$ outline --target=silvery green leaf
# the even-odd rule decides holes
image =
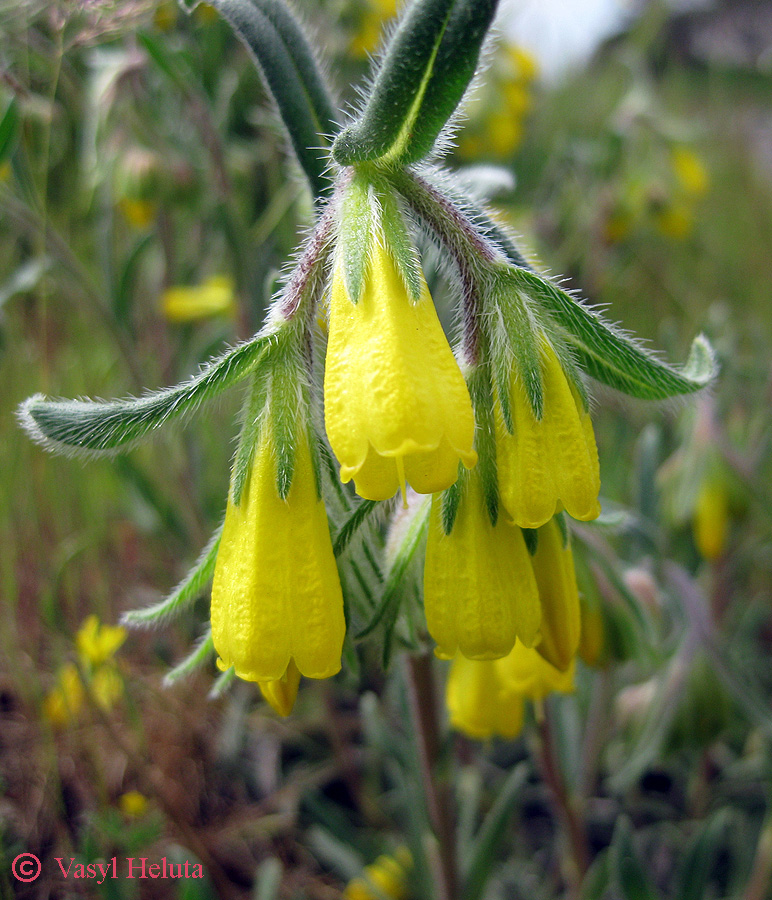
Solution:
[[[663,362],[607,323],[595,312],[572,297],[548,279],[522,268],[514,270],[514,276],[525,292],[538,301],[564,332],[562,336],[571,348],[581,368],[597,380],[634,397],[653,400],[691,393],[704,388],[716,376],[716,365],[713,350],[705,337],[700,335],[694,340],[687,363],[679,370]]]
[[[469,863],[464,876],[464,884],[463,897],[467,900],[479,900],[483,895],[490,873],[494,869],[502,843],[506,836],[506,828],[530,774],[530,765],[526,762],[520,762],[507,777],[497,795],[495,802],[486,816],[474,840],[469,856]]]
[[[94,456],[108,454],[129,447],[171,420],[193,412],[204,402],[213,398],[242,379],[259,364],[264,353],[278,341],[276,332],[259,335],[249,341],[229,350],[219,358],[205,365],[199,373],[187,382],[137,398],[110,401],[88,400],[51,400],[40,394],[29,398],[19,407],[18,414],[22,426],[34,440],[49,450],[70,455]]]
[[[163,681],[165,687],[171,687],[180,680],[188,676],[201,667],[214,657],[215,652],[211,630],[210,628],[196,645],[189,655],[167,673]]]
[[[329,175],[325,136],[337,131],[333,107],[304,34],[287,7],[276,0],[211,0],[211,4],[222,14],[249,50],[262,73],[274,100],[296,156],[307,177],[315,198],[327,196],[333,186]]]
[[[369,160],[402,166],[417,161],[430,154],[443,128],[457,107],[476,70],[482,45],[497,8],[497,0],[414,0],[402,18],[385,52],[370,93],[359,118],[340,133],[333,146],[333,156],[342,166]]]
[[[188,573],[164,600],[147,608],[129,611],[122,616],[122,624],[129,627],[145,627],[165,624],[181,613],[197,599],[213,576],[222,530],[222,524],[215,532]]]

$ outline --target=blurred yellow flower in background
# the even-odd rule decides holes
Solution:
[[[685,193],[700,196],[705,194],[709,188],[710,180],[708,171],[702,159],[690,147],[679,145],[672,149],[671,156],[671,163],[673,171],[680,186]]]
[[[163,314],[168,321],[177,324],[188,323],[217,316],[234,317],[236,312],[235,288],[232,279],[226,276],[213,276],[197,286],[175,286],[164,291],[161,300]]]
[[[56,727],[62,727],[76,720],[81,712],[85,697],[85,692],[77,666],[73,663],[69,663],[59,668],[56,686],[45,696],[43,704],[43,713],[50,723]]]
[[[399,846],[392,855],[381,855],[371,864],[364,868],[363,876],[355,878],[348,883],[343,893],[344,900],[381,900],[385,897],[389,900],[406,900],[408,893],[407,879],[413,864],[412,856],[407,846]]]
[[[397,14],[398,0],[361,0],[355,6],[360,12],[358,27],[350,43],[350,49],[357,56],[363,57],[375,52],[379,45],[383,31],[383,25]]]
[[[136,790],[131,790],[121,795],[118,801],[119,808],[124,815],[131,818],[141,818],[148,810],[149,802],[146,796]]]
[[[459,137],[458,150],[462,156],[471,158],[483,155],[505,158],[511,155],[521,143],[525,118],[533,106],[533,85],[539,74],[538,62],[532,53],[519,45],[504,43],[486,74],[486,82],[472,98],[467,107],[468,121]]]
[[[111,659],[127,638],[127,630],[121,626],[102,625],[97,616],[92,614],[86,618],[76,636],[76,646],[80,659],[86,667],[97,668]]]

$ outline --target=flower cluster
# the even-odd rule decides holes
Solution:
[[[256,682],[266,699],[283,716],[292,710],[301,676],[318,679],[334,676],[353,637],[380,636],[385,660],[392,637],[415,609],[400,617],[406,583],[424,549],[423,618],[403,641],[415,650],[432,638],[439,656],[454,660],[450,689],[454,721],[465,728],[459,684],[497,685],[489,694],[507,699],[506,724],[489,719],[466,730],[489,734],[516,731],[516,697],[539,696],[549,689],[568,690],[581,635],[579,599],[570,546],[569,517],[588,522],[600,515],[598,454],[589,413],[588,376],[635,397],[656,400],[701,389],[715,374],[710,346],[699,337],[683,370],[669,367],[527,264],[512,239],[477,198],[483,193],[428,160],[447,142],[455,111],[472,80],[497,7],[495,0],[412,1],[389,38],[358,118],[343,126],[301,28],[284,5],[254,0],[214,3],[258,59],[315,201],[316,222],[276,297],[266,324],[253,339],[226,352],[187,383],[140,398],[111,402],[28,400],[19,411],[24,428],[45,447],[72,453],[110,453],[139,440],[241,380],[249,385],[223,526],[187,576],[161,604],[127,615],[130,624],[148,624],[180,613],[211,579],[211,630],[177,674],[214,654],[224,674]],[[210,281],[199,288],[165,296],[166,316],[183,321],[232,309],[230,284]],[[400,493],[410,522],[391,559],[384,557],[378,505]],[[445,280],[459,339],[452,348],[430,290]],[[683,156],[673,161],[685,189],[700,190],[700,172]],[[153,166],[148,158],[135,167],[144,201]],[[525,56],[510,56],[524,87],[534,74]],[[423,504],[408,504],[408,490],[432,497]],[[422,251],[429,241],[440,256],[438,266]]]

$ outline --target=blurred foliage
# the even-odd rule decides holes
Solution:
[[[256,330],[276,275],[308,221],[310,207],[254,68],[226,26],[203,5],[188,17],[173,4],[137,0],[60,3],[0,3],[0,564],[0,896],[62,896],[53,858],[144,857],[201,860],[209,879],[201,886],[150,887],[121,879],[88,889],[103,897],[333,898],[345,895],[427,897],[433,854],[399,663],[385,680],[365,652],[359,675],[304,687],[292,719],[279,722],[244,684],[210,702],[211,672],[162,691],[159,677],[196,635],[193,616],[163,633],[135,633],[97,662],[73,638],[87,614],[109,623],[172,584],[220,517],[232,449],[233,400],[210,409],[206,427],[86,468],[40,454],[15,428],[14,408],[33,391],[114,396],[182,379],[222,346]],[[541,84],[506,47],[491,67],[502,92],[483,90],[452,162],[470,162],[469,141],[514,169],[518,185],[498,203],[545,265],[629,327],[681,359],[689,335],[703,327],[717,348],[723,370],[713,393],[688,407],[653,408],[598,393],[595,414],[603,477],[604,514],[597,525],[576,527],[575,547],[584,612],[583,659],[575,696],[552,698],[521,739],[479,745],[459,735],[443,734],[441,752],[454,777],[461,868],[468,898],[765,898],[770,891],[771,652],[772,486],[769,286],[772,282],[772,165],[768,155],[770,75],[694,63],[673,54],[662,10],[652,11],[572,78],[551,88]],[[321,0],[302,9],[325,51],[344,103],[378,42],[375,23],[391,4]],[[11,885],[10,862],[23,849],[40,855],[45,875],[35,886]],[[103,704],[94,679],[112,665],[124,688]],[[199,285],[184,295],[171,315],[168,292]],[[212,285],[229,288],[206,306]]]

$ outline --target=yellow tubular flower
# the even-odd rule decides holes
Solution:
[[[408,481],[418,493],[433,493],[448,488],[457,478],[459,459],[469,468],[478,460],[473,448],[474,416],[465,382],[442,329],[425,281],[419,301],[412,303],[389,251],[376,240],[361,296],[355,305],[348,296],[340,264],[333,277],[330,301],[329,332],[324,383],[325,423],[330,444],[341,465],[341,480],[345,483],[354,478],[358,495],[371,500],[386,500]]]
[[[300,679],[300,673],[294,660],[290,660],[285,674],[279,679],[267,681],[259,681],[258,685],[264,698],[279,715],[286,717],[290,715],[294,706],[297,695]]]
[[[505,686],[533,700],[541,700],[548,694],[554,691],[565,693],[573,692],[574,688],[575,664],[573,660],[565,672],[560,671],[548,662],[534,649],[526,647],[518,641],[510,654],[503,659],[497,661],[498,674]]]
[[[452,727],[474,739],[487,741],[495,736],[510,739],[515,737],[522,731],[524,715],[524,700],[522,695],[507,687],[500,677],[499,669],[501,660],[470,660],[460,655],[453,660],[447,682],[446,701]]]
[[[541,656],[562,672],[566,670],[577,651],[580,637],[580,604],[572,553],[569,545],[564,546],[563,535],[555,518],[538,530],[537,550],[532,560],[542,611],[541,638],[536,648]]]
[[[541,358],[544,404],[542,419],[538,420],[533,413],[524,387],[514,374],[510,389],[510,398],[515,434],[509,434],[499,411],[497,418],[497,460],[502,503],[517,525],[527,528],[541,528],[560,508],[560,502],[572,517],[582,520],[594,519],[601,513],[598,498],[600,487],[598,456],[591,421],[575,391],[570,384],[553,348],[545,341],[542,346]]]
[[[332,547],[324,504],[317,496],[316,481],[308,441],[302,432],[297,435],[293,481],[286,500],[281,500],[276,487],[276,469],[269,422],[265,423],[255,451],[252,469],[238,507],[229,499],[212,588],[211,617],[213,642],[223,669],[234,666],[237,676],[252,681],[291,680],[287,669],[293,661],[301,675],[321,679],[338,673],[345,629],[342,593]]]
[[[511,652],[516,636],[530,646],[537,638],[541,614],[536,583],[529,554],[520,529],[499,518],[496,527],[492,526],[483,502],[479,479],[471,476],[466,494],[461,500],[453,529],[449,535],[444,534],[441,521],[441,496],[435,496],[432,500],[424,575],[424,604],[429,632],[437,643],[436,654],[443,658],[452,658],[459,652],[468,658],[481,660],[499,658]]]

